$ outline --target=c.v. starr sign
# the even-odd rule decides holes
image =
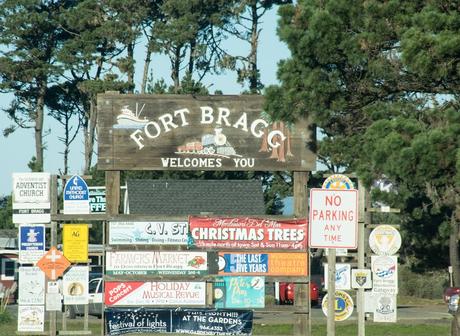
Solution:
[[[99,169],[110,170],[284,170],[310,171],[315,169],[315,154],[309,149],[313,131],[307,121],[301,120],[294,124],[281,121],[271,122],[269,117],[262,111],[263,96],[206,96],[196,97],[181,95],[137,95],[103,94],[98,96]]]

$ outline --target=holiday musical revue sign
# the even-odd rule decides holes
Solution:
[[[315,154],[310,150],[314,131],[310,123],[305,120],[299,120],[294,123],[280,120],[273,120],[263,110],[263,96],[227,96],[223,95],[209,96],[167,95],[123,95],[114,93],[98,95],[98,141],[99,145],[98,168],[105,170],[235,170],[310,171],[315,170]]]
[[[190,216],[189,221],[190,233],[194,245],[201,248],[233,248],[256,249],[275,249],[298,250],[306,250],[307,246],[307,219],[289,220],[276,220],[256,218],[250,218],[202,217]]]

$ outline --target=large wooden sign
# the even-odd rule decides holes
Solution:
[[[139,95],[103,94],[98,96],[98,140],[99,146],[98,169],[107,170],[239,170],[310,171],[315,170],[315,154],[310,150],[312,134],[311,126],[305,119],[294,124],[280,121],[272,122],[267,114],[263,112],[263,96],[203,96],[197,97],[185,95]]]

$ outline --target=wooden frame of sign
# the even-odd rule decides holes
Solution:
[[[299,120],[294,123],[285,121],[271,121],[269,116],[263,110],[263,96],[236,96],[219,95],[211,96],[169,95],[143,95],[108,93],[98,95],[98,168],[102,170],[222,170],[309,171],[314,170],[316,157],[312,150],[314,139],[314,127],[306,120]]]
[[[289,170],[294,172],[294,217],[307,218],[307,198],[306,187],[309,171],[315,170],[315,127],[305,120],[290,123],[281,121],[271,122],[262,109],[263,96],[212,96],[200,97],[176,95],[123,95],[113,92],[98,95],[98,169],[106,171],[106,214],[64,215],[55,210],[52,215],[52,242],[56,242],[57,222],[78,221],[101,221],[104,226],[104,250],[121,250],[138,249],[140,246],[108,246],[109,221],[122,217],[131,221],[142,220],[146,216],[120,215],[120,170],[243,170],[284,171]],[[256,309],[257,314],[271,314],[284,311],[294,313],[294,336],[305,336],[310,334],[309,315],[310,310],[309,277],[287,276],[283,277],[266,277],[266,282],[283,281],[296,283],[295,306],[282,306],[268,305],[264,308]],[[207,307],[213,307],[212,289],[215,275],[211,274],[202,278],[207,282]],[[146,246],[146,250],[177,250],[188,249],[183,246]],[[51,313],[51,335],[56,336],[56,314]],[[149,276],[145,280],[174,280],[174,276]],[[117,281],[128,280],[126,276],[108,276],[104,274],[102,278]],[[63,330],[58,334],[68,334],[63,317]],[[87,310],[86,306],[84,333],[87,332]],[[264,253],[263,249],[249,251],[256,253]],[[103,317],[101,335],[105,335]],[[241,248],[240,252],[250,252]],[[299,253],[308,253],[308,249]],[[278,216],[281,220],[287,217]]]

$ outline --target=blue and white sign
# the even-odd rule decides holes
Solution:
[[[64,189],[64,214],[89,214],[90,210],[89,191],[86,183],[79,175],[73,175],[67,182]]]
[[[349,290],[351,287],[351,264],[336,263],[335,268],[336,266],[335,279],[335,286],[337,290]],[[324,264],[324,279],[328,279],[328,263]],[[325,287],[326,291],[328,289],[327,282],[325,283]]]
[[[216,308],[265,308],[265,278],[258,276],[233,276],[231,277],[226,277],[218,278],[214,284],[214,302]]]
[[[35,264],[42,257],[45,252],[45,225],[20,225],[19,228],[19,263],[30,263]]]

